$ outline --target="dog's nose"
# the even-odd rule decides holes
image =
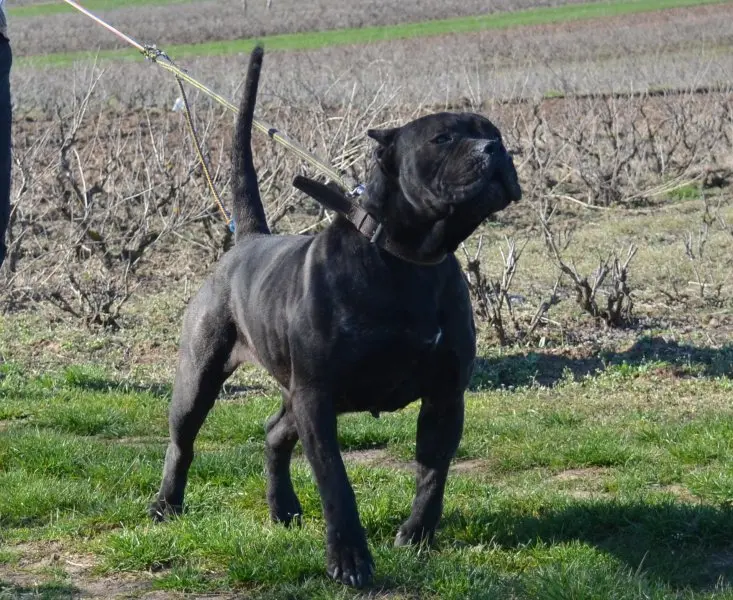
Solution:
[[[497,152],[500,147],[500,143],[498,139],[491,139],[482,141],[483,145],[482,152],[486,154],[493,154]]]

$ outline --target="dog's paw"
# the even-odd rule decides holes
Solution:
[[[148,506],[148,516],[155,522],[162,522],[168,519],[169,517],[179,515],[183,512],[182,505],[174,505],[169,503],[162,499],[157,499]]]
[[[280,493],[271,492],[267,494],[267,502],[270,507],[270,518],[276,523],[281,523],[287,527],[291,525],[299,526],[301,523],[301,518],[303,510],[297,497],[291,487],[291,490],[280,491]]]
[[[410,525],[409,523],[405,523],[400,528],[395,539],[395,546],[397,547],[419,545],[431,545],[434,535],[434,530],[428,530],[423,527]]]
[[[270,515],[273,522],[282,524],[287,527],[294,526],[300,526],[302,523],[302,509],[297,497],[293,496],[289,501],[277,500],[270,503]]]
[[[372,581],[374,569],[374,563],[365,539],[360,542],[354,543],[336,542],[330,543],[328,547],[327,573],[333,579],[346,585],[358,588],[368,586]]]

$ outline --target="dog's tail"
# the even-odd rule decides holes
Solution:
[[[247,234],[258,233],[270,233],[259,191],[257,175],[254,167],[251,141],[253,120],[264,49],[258,44],[251,53],[247,74],[232,145],[232,175],[233,213],[235,224],[235,243]]]

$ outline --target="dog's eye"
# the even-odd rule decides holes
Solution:
[[[449,134],[440,134],[431,140],[432,143],[437,144],[443,144],[450,143],[453,139],[451,135]]]

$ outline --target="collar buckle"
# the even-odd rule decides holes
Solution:
[[[384,232],[384,228],[382,223],[379,223],[375,231],[370,240],[370,243],[374,244],[378,243]]]
[[[363,235],[373,244],[377,245],[393,256],[412,264],[423,266],[430,266],[440,264],[445,258],[447,254],[442,254],[436,258],[426,260],[421,257],[415,257],[413,251],[405,247],[386,236],[384,225],[373,217],[352,199],[365,193],[365,187],[361,185],[356,186],[352,192],[346,192],[336,189],[334,185],[327,185],[299,175],[294,178],[293,185],[328,209],[335,211],[347,220]]]

